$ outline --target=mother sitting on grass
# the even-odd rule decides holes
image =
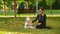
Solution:
[[[46,15],[44,11],[44,8],[42,7],[38,10],[40,10],[40,14],[38,14],[36,19],[32,21],[32,23],[36,21],[37,19],[38,21],[38,25],[35,27],[38,29],[46,28]]]

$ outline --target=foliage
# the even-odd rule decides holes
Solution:
[[[50,2],[52,2],[52,5],[53,9],[60,9],[60,0],[38,0],[39,5],[37,6],[40,7],[42,6],[47,9],[48,8],[49,10],[50,6]],[[36,7],[36,0],[28,0],[29,8],[32,9],[35,7]],[[3,0],[5,1],[5,5],[9,8],[12,8],[13,6],[12,2],[13,4],[13,0]],[[17,0],[17,2],[16,0],[18,7],[20,3],[21,4],[23,1],[25,3],[27,1],[23,0]],[[2,2],[4,1],[2,0],[0,0],[0,6],[2,7],[3,6]],[[56,6],[57,6],[57,7],[56,8]]]

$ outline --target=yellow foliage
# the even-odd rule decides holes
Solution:
[[[5,6],[5,10],[9,9],[7,8],[9,7]],[[4,10],[4,6],[3,4],[3,8]]]

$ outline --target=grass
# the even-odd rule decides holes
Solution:
[[[9,34],[10,31],[11,33],[12,34],[16,34],[16,32],[19,34],[60,34],[60,17],[47,17],[47,20],[46,25],[52,27],[52,29],[26,29],[22,28],[24,27],[25,19],[25,17],[16,18],[10,17],[0,17],[0,34]],[[7,10],[9,11],[6,11],[7,16],[14,16],[14,12],[11,10]],[[52,15],[60,15],[60,10],[52,10]],[[25,14],[27,13],[24,13],[19,15],[22,16],[23,15],[24,16],[28,16],[26,15],[31,16],[36,16],[36,12],[35,14],[31,13]],[[50,10],[45,10],[46,14],[49,15],[50,15],[51,11],[50,13]],[[0,11],[0,16],[4,15],[3,14],[3,11],[1,9]],[[32,23],[34,27],[35,26],[37,25],[37,20],[35,23]],[[31,17],[31,21],[36,18]],[[18,15],[17,14],[17,16],[18,16]]]
[[[26,29],[22,28],[24,27],[25,19],[25,17],[16,18],[10,17],[3,17],[5,18],[1,17],[0,18],[0,33],[3,34],[8,34],[6,33],[11,32],[13,34],[16,32],[18,32],[18,34],[60,34],[60,17],[47,17],[47,20],[46,25],[51,27],[51,29]],[[32,23],[34,27],[35,26],[37,25],[37,20],[35,23]],[[36,18],[32,17],[31,16],[31,21]]]
[[[52,14],[55,15],[59,15],[60,14],[60,10],[52,10]],[[51,13],[51,11],[49,10],[45,10],[45,13],[50,15]]]
[[[14,11],[12,10],[6,10],[6,15],[14,15]],[[52,14],[55,15],[60,15],[60,10],[52,10]],[[51,11],[49,10],[45,10],[45,13],[49,15],[51,14]],[[4,11],[2,10],[0,10],[0,15],[4,15]],[[17,12],[17,11],[16,10],[16,12]],[[29,14],[29,13],[28,12],[28,14]],[[32,12],[32,14],[33,14],[33,13]]]

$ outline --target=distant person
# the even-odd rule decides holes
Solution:
[[[44,8],[42,6],[39,10],[40,12],[37,16],[35,20],[32,21],[32,23],[36,21],[37,19],[38,21],[38,25],[35,27],[38,29],[46,28],[46,15],[44,11]]]

